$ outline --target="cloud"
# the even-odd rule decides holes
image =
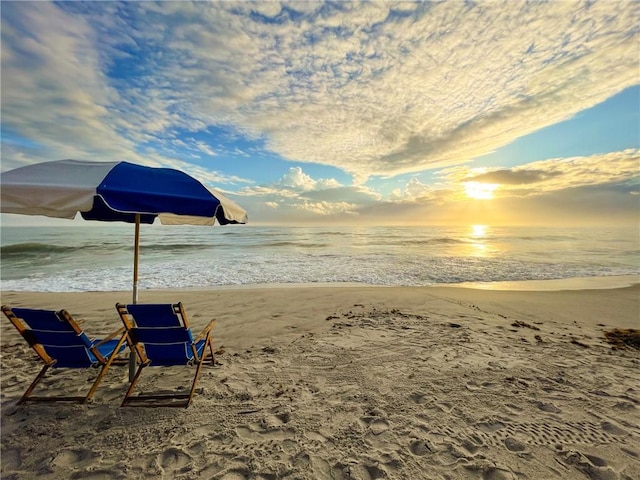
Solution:
[[[31,148],[22,146],[15,151],[34,158],[50,157],[115,158],[161,164],[176,158],[170,143],[184,132],[202,132],[213,126],[222,126],[240,137],[262,141],[273,152],[296,163],[311,162],[335,166],[353,175],[361,185],[371,176],[389,176],[464,163],[538,129],[566,119],[637,83],[638,3],[625,1],[520,3],[418,2],[289,2],[178,2],[6,3],[2,10],[2,106],[3,128],[35,143]],[[194,153],[215,154],[203,144],[194,144]],[[14,164],[22,162],[20,154],[6,160]]]
[[[305,211],[305,210],[321,216],[346,214],[351,215],[356,214],[356,205],[343,202],[329,202],[324,201],[320,202],[305,202],[293,205],[300,210]]]
[[[231,61],[227,56],[225,74],[238,73],[236,81],[244,90],[228,116],[255,136],[264,136],[270,148],[287,158],[330,164],[344,169],[362,180],[371,175],[390,175],[463,162],[540,128],[559,121],[597,103],[637,81],[637,56],[632,41],[637,34],[630,5],[616,2],[617,16],[611,16],[611,3],[588,6],[580,3],[554,2],[523,7],[518,4],[470,7],[452,2],[439,4],[408,4],[409,14],[395,16],[393,4],[369,3],[354,8],[350,3],[335,9],[322,4],[310,4],[297,15],[290,14],[298,5],[284,6],[276,16],[254,18],[252,23],[235,16],[236,23],[244,25],[251,35],[240,43],[252,53]],[[256,57],[254,65],[236,62]],[[222,111],[228,106],[213,100]],[[254,4],[247,4],[246,10],[252,12]]]
[[[317,186],[318,182],[303,172],[301,167],[292,167],[280,180],[277,184],[283,187],[305,191],[314,189]]]
[[[2,166],[4,170],[32,163],[60,158],[74,158],[101,161],[126,160],[148,165],[180,168],[208,183],[246,183],[247,180],[192,165],[185,157],[188,151],[215,154],[207,145],[195,141],[190,144],[167,135],[165,152],[143,146],[154,138],[153,134],[173,125],[171,117],[153,105],[153,99],[140,102],[138,98],[127,97],[127,91],[120,91],[116,82],[107,75],[109,56],[117,52],[95,28],[95,18],[66,11],[51,3],[37,2],[32,4],[7,3],[2,6],[2,83],[3,151]],[[135,109],[136,104],[144,103],[144,111]],[[113,22],[112,17],[105,15],[101,20]],[[134,89],[137,95],[144,96],[147,92]]]
[[[518,185],[536,183],[540,182],[551,176],[559,175],[559,172],[546,172],[542,170],[530,169],[515,169],[513,170],[499,170],[474,176],[467,180],[470,181],[484,183],[493,183],[505,185]]]
[[[508,169],[498,169],[491,171],[484,169],[475,169],[463,166],[444,169],[437,174],[450,185],[461,185],[466,182],[474,182],[498,184],[500,189],[495,192],[501,195],[523,195],[542,194],[548,192],[596,185],[621,184],[637,185],[640,177],[640,149],[628,149],[621,151],[582,157],[558,158],[534,162]]]
[[[433,189],[429,186],[420,182],[417,178],[411,178],[404,189],[394,189],[390,196],[390,201],[416,201],[422,199],[431,198],[433,195]]]
[[[300,222],[314,221],[321,217],[344,214],[357,215],[359,210],[362,206],[376,203],[382,199],[381,195],[364,186],[344,186],[334,179],[314,179],[303,171],[302,167],[291,167],[278,181],[265,185],[243,187],[237,193],[243,197],[243,204],[249,211],[256,212],[257,218],[263,220],[272,218],[276,210],[279,219],[295,218]]]

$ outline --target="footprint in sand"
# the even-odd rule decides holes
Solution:
[[[480,473],[482,480],[514,480],[518,477],[508,468],[502,468],[493,464],[489,464],[487,460],[480,460],[473,463],[465,465],[465,469]]]
[[[518,406],[517,406],[513,404],[505,404],[504,406],[508,413],[510,413],[514,415],[518,415],[522,414],[524,410]]]
[[[411,401],[417,404],[422,404],[426,403],[427,397],[426,395],[420,392],[414,392],[416,393],[412,393],[409,397]]]
[[[266,428],[280,427],[281,426],[288,423],[291,419],[290,413],[286,412],[274,412],[274,414],[269,414],[264,417],[261,423]]]
[[[20,449],[12,448],[2,453],[2,465],[3,469],[10,470],[16,469],[21,466],[22,458],[20,453]]]
[[[187,470],[187,467],[192,461],[191,457],[186,453],[178,448],[174,447],[170,447],[160,454],[158,461],[162,469],[166,472],[182,472]]]
[[[371,432],[375,435],[379,435],[388,430],[390,427],[389,423],[383,418],[371,417],[362,417],[360,420],[362,426],[369,428]]]
[[[559,452],[559,454],[563,461],[561,463],[572,466],[586,475],[589,479],[596,480],[605,480],[618,478],[618,475],[608,466],[608,462],[604,459],[599,457],[584,454],[578,451],[570,450]]]
[[[497,440],[503,443],[511,452],[520,452],[518,442],[531,446],[554,446],[558,444],[591,445],[595,443],[606,444],[623,441],[630,433],[610,423],[605,423],[601,425],[588,422],[567,422],[563,424],[517,423],[504,424],[498,421],[492,422],[481,422],[473,425],[476,432],[486,437],[489,445],[496,445]]]
[[[553,404],[551,403],[538,402],[536,405],[540,410],[551,413],[561,413],[561,410]]]
[[[490,467],[484,471],[482,475],[482,480],[514,480],[517,478],[511,471],[494,467]]]
[[[382,419],[377,419],[379,420],[374,420],[369,426],[369,427],[371,431],[374,435],[378,435],[386,431],[390,428],[389,424],[386,420]]]
[[[278,440],[280,441],[292,438],[295,432],[291,429],[284,429],[262,430],[260,425],[255,424],[248,426],[240,426],[235,429],[237,435],[240,439],[251,442],[263,442],[271,440]]]
[[[608,462],[604,459],[596,456],[585,454],[585,457],[595,466],[600,467],[604,467],[608,466]]]
[[[52,459],[52,464],[57,467],[66,467],[74,469],[82,469],[96,463],[96,459],[101,456],[97,453],[87,449],[70,449],[61,451]]]
[[[640,453],[634,450],[633,450],[626,448],[621,448],[622,451],[626,454],[636,459],[640,459]]]
[[[428,443],[423,440],[415,440],[410,445],[410,450],[413,455],[418,456],[422,456],[426,455],[431,452],[431,448],[429,447]]]
[[[526,448],[525,444],[518,440],[512,437],[507,437],[504,441],[505,447],[511,452],[517,453],[519,452],[523,452],[527,449]]]
[[[476,428],[483,432],[489,433],[493,433],[503,429],[507,426],[503,423],[498,421],[492,421],[490,422],[482,422],[475,425]]]
[[[455,406],[447,402],[440,402],[436,403],[436,406],[444,412],[447,413],[451,413]]]
[[[602,425],[602,430],[612,435],[621,436],[625,436],[629,434],[628,432],[620,428],[613,424],[608,422],[604,422]]]
[[[468,454],[472,456],[476,455],[476,454],[479,450],[481,446],[475,442],[470,439],[463,439],[460,443],[460,447]]]

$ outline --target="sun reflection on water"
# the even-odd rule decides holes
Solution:
[[[490,250],[487,244],[486,239],[488,226],[479,224],[477,225],[471,225],[471,246],[472,248],[470,254],[471,256],[485,257],[490,256],[492,252]]]
[[[487,229],[487,225],[471,225],[472,232],[472,236],[475,237],[483,237],[486,235]]]

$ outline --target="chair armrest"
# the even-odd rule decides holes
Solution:
[[[212,319],[209,323],[202,331],[198,337],[194,340],[194,344],[201,340],[212,330],[215,325],[217,321],[216,319]]]
[[[99,342],[92,346],[96,347],[105,343],[110,340],[114,339],[116,337],[122,335],[126,330],[125,326],[120,328],[120,329],[115,332],[104,338]]]

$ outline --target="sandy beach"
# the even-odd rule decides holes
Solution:
[[[350,286],[254,288],[140,292],[140,303],[184,303],[195,334],[215,317],[214,340],[221,366],[205,366],[194,401],[189,408],[119,408],[127,383],[127,367],[113,366],[90,404],[15,404],[42,365],[5,317],[1,331],[2,479],[11,479],[385,479],[640,479],[640,350],[611,347],[604,334],[611,329],[640,328],[640,285],[620,288],[553,290],[491,290],[445,287],[372,287]],[[129,292],[67,293],[2,292],[3,305],[70,310],[92,336],[106,335],[121,326],[114,304],[131,300]],[[139,385],[140,391],[185,388],[194,371],[191,367],[146,368]],[[38,394],[77,394],[87,391],[96,370],[53,371]]]

